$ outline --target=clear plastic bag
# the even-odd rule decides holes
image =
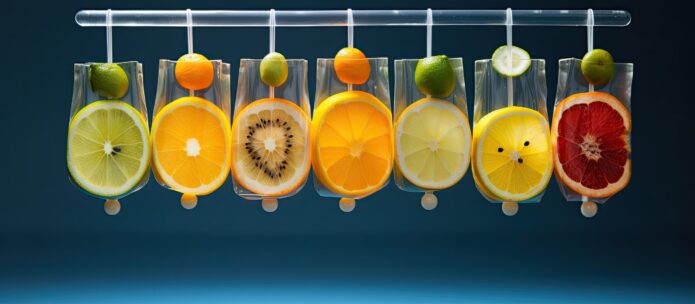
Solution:
[[[118,200],[143,187],[149,180],[149,140],[148,119],[143,84],[142,65],[134,61],[115,63],[126,74],[120,74],[122,81],[127,81],[127,86],[118,89],[127,89],[121,97],[105,96],[97,92],[90,82],[90,67],[104,64],[90,63],[74,65],[74,83],[69,125],[67,154],[69,174],[72,183],[90,195],[107,200],[105,211],[110,214],[117,214],[121,208]],[[117,160],[118,155],[128,156],[137,155],[137,160],[127,161],[130,166],[126,171],[109,172],[108,168],[122,170],[116,166],[123,165],[123,159]],[[106,155],[97,160],[88,158],[103,150]],[[98,151],[86,153],[79,152],[94,146],[99,144]],[[126,137],[120,136],[124,128],[130,128]],[[96,131],[98,126],[99,135],[95,137],[89,135],[92,131]],[[97,172],[93,171],[88,175],[86,171],[90,168],[99,168]],[[115,82],[103,81],[113,88]],[[96,85],[101,86],[100,80],[95,80]]]
[[[293,196],[303,188],[311,168],[309,148],[310,107],[307,84],[307,61],[302,59],[283,60],[287,63],[288,72],[286,80],[278,87],[270,87],[261,80],[261,59],[241,59],[232,131],[233,153],[232,171],[235,193],[247,199],[263,199],[263,206],[266,211],[274,211],[277,207],[277,199]]]
[[[415,81],[415,75],[416,67],[420,59],[411,59],[395,60],[394,104],[395,108],[394,119],[396,141],[395,146],[396,155],[395,157],[396,163],[394,171],[394,178],[397,186],[402,190],[410,192],[424,192],[421,202],[423,208],[430,210],[436,207],[438,201],[432,192],[451,187],[465,174],[469,166],[470,158],[471,128],[468,121],[467,104],[462,58],[448,58],[456,78],[453,92],[447,96],[432,97],[424,95],[417,87]],[[451,138],[452,146],[447,147],[448,151],[459,148],[465,150],[465,157],[456,160],[463,161],[454,168],[448,168],[454,180],[437,183],[420,181],[420,186],[412,181],[417,178],[417,172],[409,173],[410,179],[401,171],[406,161],[405,155],[399,155],[399,135],[407,128],[401,121],[403,112],[416,111],[423,111],[425,102],[435,105],[445,112],[458,112],[446,118],[461,116],[462,121],[462,132],[458,132],[456,138]],[[434,134],[430,132],[427,136],[440,138],[453,133],[442,134]],[[456,109],[451,108],[438,102],[451,103]],[[433,141],[429,145],[437,145],[437,142]],[[430,147],[430,149],[438,149],[438,147]],[[434,140],[436,138],[425,138]],[[432,168],[437,167],[433,164]],[[428,169],[424,167],[423,171]]]
[[[630,141],[631,119],[630,110],[633,64],[629,63],[614,63],[613,77],[604,85],[594,86],[585,79],[581,69],[582,59],[568,58],[559,60],[558,84],[552,126],[554,155],[556,179],[566,200],[583,202],[582,213],[589,218],[596,213],[596,205],[592,202],[603,203],[626,186],[630,178],[631,165],[630,158]],[[592,119],[603,119],[601,124],[586,124]],[[577,168],[584,168],[582,175],[578,175]]]
[[[314,171],[314,186],[319,195],[325,197],[342,197],[340,206],[343,211],[351,211],[354,207],[354,200],[363,198],[377,191],[387,185],[391,173],[393,162],[393,135],[388,73],[388,58],[377,58],[355,59],[369,61],[369,78],[362,84],[346,84],[339,79],[334,68],[335,59],[317,59],[317,70],[316,95],[314,106],[311,135],[312,139],[312,167]],[[328,151],[326,155],[334,156],[349,151],[350,157],[359,157],[365,149],[376,149],[368,157],[378,154],[381,159],[373,161],[375,166],[366,166],[374,170],[365,174],[365,179],[347,187],[342,191],[336,191],[336,185],[328,185],[322,181],[330,180],[325,174],[320,176],[325,172],[340,176],[348,174],[349,167],[336,167],[322,163],[324,158],[320,152],[325,148],[320,142],[323,135],[316,130],[326,130],[322,127],[324,121],[336,120],[340,118],[352,118],[356,121],[361,118],[367,119],[372,114],[376,116],[375,120],[355,122],[371,126],[366,128],[369,136],[374,132],[381,134],[383,141],[376,142],[368,147],[360,147],[351,145],[350,140],[343,137],[365,136],[364,129],[354,134],[333,133],[332,137],[326,134],[326,138],[340,138],[346,142],[341,144],[341,151],[336,150]],[[323,110],[334,109],[333,105],[356,101],[372,106],[359,109],[367,109],[371,114],[340,115],[323,115],[335,112]],[[337,122],[330,127],[333,131],[350,133],[348,122]],[[387,117],[386,124],[374,127],[370,123],[381,122],[383,117]],[[388,174],[382,175],[387,170]]]
[[[552,160],[546,104],[547,90],[545,68],[545,61],[541,59],[530,59],[528,69],[517,77],[508,77],[501,74],[496,70],[491,59],[475,61],[475,91],[473,147],[471,164],[476,186],[483,196],[490,202],[503,203],[504,214],[513,215],[518,211],[518,203],[531,203],[540,201],[552,173]]]
[[[210,83],[207,87],[196,90],[190,90],[181,86],[175,74],[177,61],[161,59],[159,67],[157,94],[153,113],[152,138],[152,153],[153,171],[158,182],[163,186],[183,194],[181,202],[186,209],[194,208],[197,203],[197,196],[211,193],[221,186],[228,175],[231,161],[230,102],[230,65],[219,60],[204,61],[212,64],[212,78]],[[184,182],[184,177],[175,176],[177,169],[165,158],[170,151],[175,149],[177,153],[185,152],[187,156],[182,158],[181,166],[188,166],[187,161],[205,161],[212,166],[219,167],[219,174],[214,175],[213,181],[199,180],[200,185]],[[203,138],[177,138],[171,135],[174,132],[185,133],[188,129],[193,131],[219,129],[212,141],[203,142]],[[206,116],[186,116],[185,110],[177,111],[186,107],[200,109]],[[212,160],[206,159],[205,155],[206,151],[214,149],[216,154],[225,156]],[[201,117],[209,118],[212,122],[209,126],[200,121]],[[169,149],[157,147],[164,144],[176,147]],[[170,117],[175,122],[169,123],[165,118],[169,119],[171,113],[178,113]],[[206,145],[214,145],[214,147],[206,148]]]

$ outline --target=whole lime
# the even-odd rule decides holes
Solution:
[[[612,55],[604,49],[595,49],[584,55],[581,64],[581,70],[584,77],[588,82],[594,85],[599,86],[605,85],[612,79],[614,72],[614,61]]]
[[[91,84],[92,90],[101,96],[103,96],[109,99],[117,99],[123,97],[127,93],[129,85],[128,77],[124,70],[119,65],[112,63],[94,63],[90,65],[89,74],[89,79]]]
[[[276,87],[282,85],[286,80],[288,76],[288,65],[286,59],[281,53],[273,52],[266,55],[261,62],[260,67],[260,77],[263,82],[269,86]]]
[[[419,60],[416,66],[415,75],[415,82],[417,87],[423,94],[433,96],[445,97],[451,94],[455,87],[455,77],[453,68],[447,56],[443,55],[437,55],[424,58]]]

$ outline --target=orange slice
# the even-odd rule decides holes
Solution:
[[[394,153],[393,148],[393,128],[391,122],[391,111],[378,99],[372,95],[361,91],[349,91],[336,94],[324,100],[316,110],[312,124],[311,135],[312,163],[317,179],[329,190],[339,195],[353,197],[364,197],[377,191],[387,182],[392,170]]]
[[[202,195],[209,194],[221,186],[225,180],[229,171],[231,160],[231,133],[228,118],[219,108],[209,101],[198,97],[182,97],[167,105],[155,116],[152,127],[153,162],[156,174],[163,182],[174,190],[183,193]]]

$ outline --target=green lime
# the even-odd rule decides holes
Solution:
[[[500,74],[506,77],[518,77],[527,71],[531,64],[531,59],[529,53],[523,49],[515,46],[511,46],[511,52],[507,44],[496,49],[492,56],[492,60],[493,68]]]
[[[446,55],[439,55],[423,58],[418,61],[415,72],[415,80],[417,88],[425,95],[444,97],[449,96],[454,90],[456,81],[453,68]]]
[[[89,74],[89,79],[91,84],[92,90],[101,96],[111,99],[117,99],[122,97],[127,93],[129,85],[128,77],[124,70],[119,65],[111,63],[94,63],[90,65]]]
[[[113,198],[122,196],[137,186],[148,172],[150,152],[149,135],[146,121],[136,109],[124,102],[111,100],[93,102],[80,110],[71,120],[68,131],[67,160],[68,169],[71,177],[82,189],[96,196]]]
[[[588,82],[594,85],[599,86],[607,84],[612,78],[614,73],[614,61],[612,55],[604,49],[595,49],[585,54],[582,60],[581,67],[582,74],[587,81]]]
[[[261,62],[260,67],[260,76],[262,81],[269,86],[276,87],[282,85],[286,80],[288,76],[288,65],[286,59],[281,53],[273,52],[266,55]]]

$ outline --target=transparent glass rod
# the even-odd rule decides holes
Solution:
[[[270,10],[192,10],[193,27],[267,27],[270,14]],[[112,26],[119,27],[187,27],[186,10],[111,10]],[[276,27],[326,27],[347,25],[347,10],[275,10]],[[586,26],[588,18],[587,10],[513,10],[514,26]],[[425,26],[427,22],[427,9],[421,10],[353,10],[354,26]],[[436,26],[495,25],[506,26],[506,10],[432,10],[432,24]],[[593,10],[594,26],[626,26],[630,24],[631,16],[629,12],[622,10]],[[88,27],[106,27],[107,10],[81,10],[74,16],[78,25]]]

